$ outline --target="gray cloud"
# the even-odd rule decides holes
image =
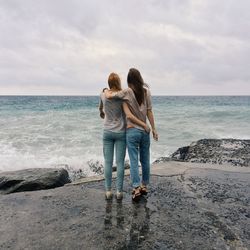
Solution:
[[[250,5],[248,0],[231,1],[225,0],[218,1],[180,0],[151,0],[147,1],[139,0],[135,1],[109,0],[100,1],[60,0],[49,1],[15,0],[0,0],[0,94],[97,94],[101,88],[105,85],[108,74],[113,71],[118,72],[121,76],[125,87],[127,70],[131,67],[136,67],[141,70],[146,82],[150,83],[153,94],[177,95],[181,94],[250,94],[250,33],[250,18],[248,12]]]

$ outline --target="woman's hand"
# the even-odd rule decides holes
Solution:
[[[105,90],[104,88],[104,93],[106,98],[110,99],[114,96],[112,96],[112,91],[110,91],[110,90],[106,88]]]
[[[150,133],[151,130],[149,126],[145,123],[144,127],[143,127],[146,132],[149,133]]]
[[[153,137],[155,141],[158,141],[158,134],[156,130],[157,129],[153,129],[152,131]]]

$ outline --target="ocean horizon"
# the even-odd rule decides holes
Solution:
[[[103,165],[102,146],[102,131],[103,121],[99,116],[98,105],[100,97],[92,95],[77,95],[73,96],[57,95],[0,95],[0,171],[9,171],[27,168],[42,167],[42,168],[67,166],[72,170],[80,170],[87,176],[94,175],[92,167]],[[225,138],[250,139],[250,96],[220,96],[210,96],[154,95],[152,98],[156,124],[159,135],[159,142],[151,141],[151,162],[162,156],[168,156],[180,147],[187,145],[194,141],[204,138],[211,138],[218,139]]]

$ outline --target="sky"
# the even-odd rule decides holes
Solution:
[[[134,67],[140,71],[145,81],[149,85],[153,95],[250,95],[250,0],[244,0],[98,0],[41,0],[0,0],[0,95],[98,95],[103,87],[107,86],[108,75],[112,72],[118,73],[122,80],[122,87],[127,87],[126,79],[129,68]]]

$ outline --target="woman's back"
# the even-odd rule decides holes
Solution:
[[[106,98],[104,93],[101,93],[101,99],[103,103],[104,113],[105,113],[104,124],[104,130],[108,130],[114,132],[119,132],[124,131],[126,127],[125,118],[125,117],[122,106],[122,100],[118,99],[110,99]]]

